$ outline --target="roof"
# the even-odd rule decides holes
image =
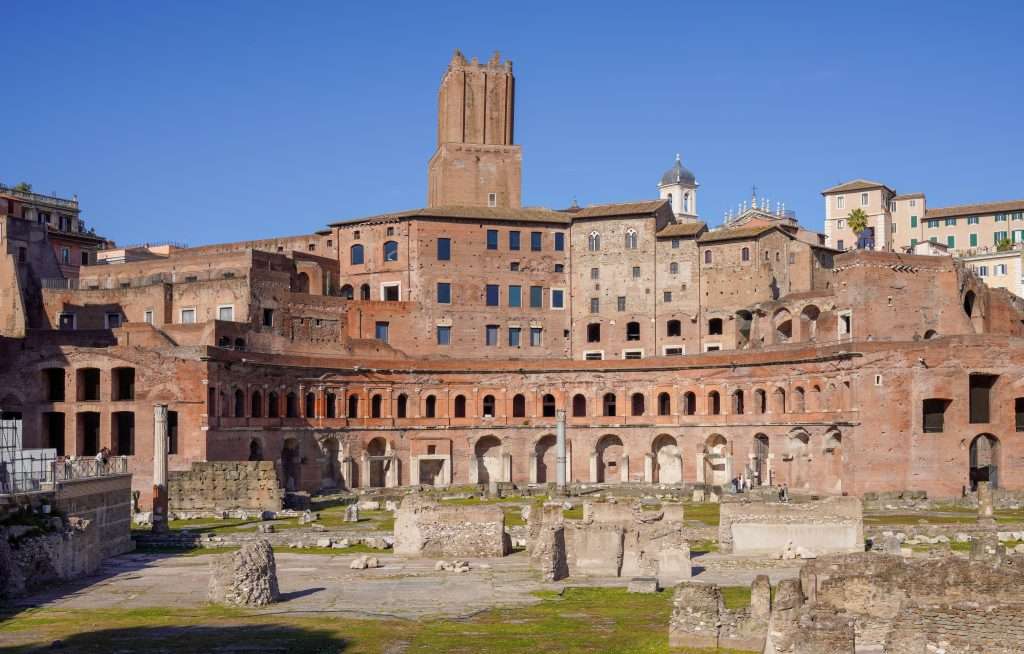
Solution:
[[[668,200],[652,200],[638,202],[596,205],[572,210],[559,211],[543,208],[524,208],[460,206],[431,207],[397,212],[338,222],[330,223],[331,227],[347,225],[388,222],[409,218],[444,218],[478,220],[568,224],[574,219],[651,214],[668,204]]]
[[[675,223],[667,225],[656,233],[656,237],[661,238],[674,238],[695,236],[705,231],[707,227],[705,223],[700,220],[695,222]]]
[[[883,188],[895,193],[892,189],[882,183],[864,179],[856,179],[826,189],[821,192],[822,195],[839,192],[865,190],[879,188]]]
[[[893,200],[914,199],[921,198],[925,198],[925,194],[922,192],[914,192],[916,193],[903,194],[897,195],[892,198]]]
[[[1024,210],[1024,199],[1015,200],[976,204],[958,205],[946,207],[932,208],[927,209],[925,213],[925,218],[936,218],[982,214],[995,213]]]
[[[789,236],[791,236],[783,230],[777,225],[759,225],[761,226],[743,227],[728,229],[720,229],[704,233],[698,240],[702,243],[707,243],[741,239],[754,238],[759,236],[769,231],[777,230]]]
[[[696,184],[695,176],[693,172],[686,168],[681,163],[680,156],[677,154],[675,162],[672,167],[665,172],[662,177],[659,186],[670,185],[680,183]]]

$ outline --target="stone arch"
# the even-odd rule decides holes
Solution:
[[[616,416],[617,407],[616,406],[616,397],[615,393],[610,392],[603,394],[603,400],[602,405],[603,411],[603,415],[607,417],[610,416]]]
[[[382,409],[383,399],[382,394],[376,393],[371,398],[371,408],[370,412],[371,418],[382,418]]]
[[[643,393],[636,392],[631,395],[631,416],[641,416],[645,415],[645,397]]]
[[[428,394],[424,400],[424,417],[429,418],[437,418],[437,397],[433,394]]]
[[[489,417],[495,417],[496,413],[496,404],[494,396],[490,394],[488,394],[483,397],[481,402],[482,410],[482,416],[486,418]]]
[[[300,489],[301,479],[301,459],[300,444],[298,439],[294,437],[289,437],[284,440],[280,457],[280,463],[285,489],[290,491],[294,491]]]
[[[240,388],[235,390],[234,395],[234,414],[233,412],[234,417],[239,418],[245,417],[245,392]]]
[[[800,313],[801,331],[803,340],[812,341],[816,340],[818,320],[820,316],[820,309],[815,305],[809,304],[804,306]]]
[[[474,446],[474,455],[477,472],[477,483],[484,484],[503,481],[502,442],[499,438],[493,435],[486,435],[477,440]]]
[[[759,414],[763,414],[767,413],[767,395],[764,389],[759,388],[754,390],[754,404],[753,402],[754,413]]]
[[[249,448],[249,454],[248,461],[259,461],[263,460],[263,446],[261,440],[255,437],[250,439]]]
[[[453,409],[454,417],[459,418],[465,418],[467,405],[466,398],[464,395],[460,394],[455,397]]]
[[[671,414],[671,397],[669,393],[665,392],[661,392],[658,396],[658,416],[667,416]]]
[[[596,471],[596,483],[616,483],[622,481],[622,465],[624,461],[624,443],[616,434],[606,434],[599,439],[595,447]]]
[[[536,468],[535,473],[536,483],[543,484],[553,482],[557,480],[557,440],[555,435],[551,434],[546,434],[538,438],[534,446],[535,464]]]
[[[526,417],[526,399],[524,394],[516,394],[513,396],[512,407],[512,417]]]
[[[933,329],[928,329],[924,334],[923,338],[926,340],[929,340],[940,337],[937,331]]]
[[[397,405],[395,408],[395,413],[397,413],[399,418],[409,418],[409,396],[404,393],[399,393],[398,396]]]
[[[254,390],[251,395],[250,408],[250,415],[254,418],[258,418],[262,417],[263,410],[262,403],[262,393],[258,390]]]
[[[788,309],[782,308],[775,312],[773,317],[774,335],[774,343],[785,343],[790,341],[793,335],[792,320],[792,315]]]
[[[542,417],[556,417],[557,405],[555,396],[549,393],[542,396]]]
[[[786,393],[785,389],[781,387],[777,387],[773,393],[773,404],[774,402],[773,412],[783,414],[787,412],[786,397]]]
[[[368,485],[371,487],[386,487],[387,483],[387,473],[391,463],[388,459],[392,449],[386,439],[378,436],[370,440],[366,445],[364,449],[368,458],[367,462],[368,466]]]
[[[654,466],[652,482],[666,484],[679,484],[683,483],[682,470],[682,454],[676,439],[668,434],[660,434],[653,440],[652,449]]]
[[[797,386],[793,389],[792,408],[792,412],[801,413],[806,410],[805,396],[805,392],[802,386]]]
[[[321,488],[330,489],[334,489],[342,487],[341,457],[341,446],[337,436],[328,436],[320,441],[320,446],[323,453],[323,460],[321,476]]]
[[[987,481],[992,488],[999,488],[1000,484],[999,476],[1001,453],[1001,444],[997,437],[989,433],[983,433],[972,439],[969,449],[969,472],[968,479],[971,491],[976,490],[978,482]]]
[[[686,391],[682,396],[682,403],[681,401],[682,408],[681,413],[688,416],[696,415],[696,397],[695,393],[691,391]]]
[[[339,293],[341,298],[345,299],[350,300],[354,299],[354,287],[350,284],[345,284],[340,288]]]
[[[717,390],[713,390],[708,393],[707,400],[707,415],[721,415],[721,399],[720,394]]]
[[[724,486],[730,482],[731,471],[728,440],[722,435],[714,432],[706,438],[703,444],[703,477],[706,484],[713,486]]]

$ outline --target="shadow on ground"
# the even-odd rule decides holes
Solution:
[[[270,624],[271,625],[138,627],[115,629],[104,629],[79,633],[41,646],[0,647],[0,653],[21,654],[46,652],[104,654],[116,653],[176,654],[205,653],[244,654],[283,654],[300,653],[333,654],[347,651],[351,643],[326,631]]]

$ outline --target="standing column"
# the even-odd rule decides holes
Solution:
[[[564,409],[561,409],[556,412],[557,425],[556,434],[556,476],[557,488],[559,492],[564,493],[566,485],[566,439],[565,428],[566,414]]]
[[[154,444],[152,518],[152,532],[161,533],[168,531],[167,517],[168,505],[167,471],[168,463],[168,408],[166,404],[155,404],[154,409]]]

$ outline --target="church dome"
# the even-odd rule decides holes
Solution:
[[[660,183],[661,186],[670,185],[681,183],[692,185],[696,184],[695,176],[692,171],[683,166],[679,155],[677,154],[675,164],[663,174]]]

